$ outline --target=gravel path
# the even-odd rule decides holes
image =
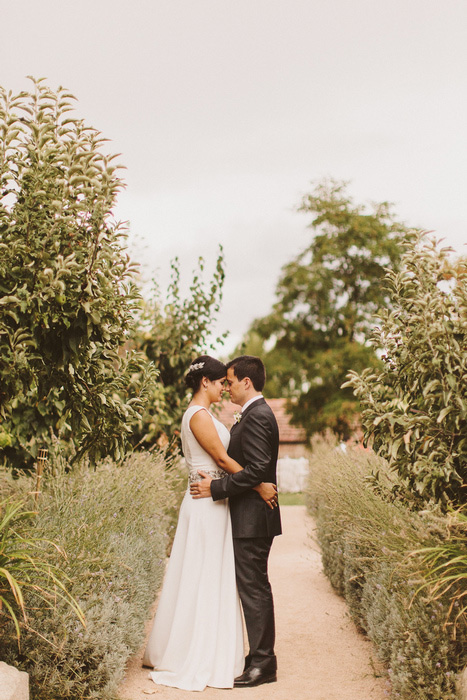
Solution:
[[[148,670],[141,667],[142,651],[130,660],[125,679],[120,688],[120,700],[147,700],[153,696],[156,700],[187,700],[198,697],[204,700],[220,700],[225,697],[234,700],[387,700],[385,680],[375,677],[371,644],[357,631],[349,618],[344,601],[335,594],[323,573],[318,547],[311,538],[313,523],[304,506],[282,506],[281,510],[284,534],[275,539],[270,557],[270,576],[275,599],[277,635],[276,648],[278,659],[278,682],[253,688],[226,690],[207,688],[202,694],[155,685],[148,677]]]

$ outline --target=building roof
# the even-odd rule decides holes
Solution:
[[[288,443],[302,443],[306,442],[306,434],[304,429],[290,424],[290,417],[286,412],[287,399],[280,398],[278,399],[266,399],[266,401],[271,408],[276,418],[279,429],[279,439],[281,444]],[[241,407],[225,400],[221,405],[219,410],[213,406],[213,412],[220,421],[230,429],[234,422],[234,412],[241,411]]]

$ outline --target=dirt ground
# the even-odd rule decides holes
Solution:
[[[141,667],[143,649],[129,661],[125,679],[120,688],[120,697],[125,700],[189,700],[190,696],[210,700],[332,700],[386,700],[388,695],[386,681],[378,677],[372,657],[372,646],[356,629],[349,617],[344,601],[335,594],[323,573],[318,545],[310,536],[313,532],[313,522],[307,514],[304,506],[281,506],[284,535],[275,539],[270,557],[270,577],[274,593],[276,616],[276,652],[278,659],[278,682],[253,688],[224,690],[208,688],[200,694],[156,685],[148,678],[148,670]]]

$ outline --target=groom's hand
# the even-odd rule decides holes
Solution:
[[[206,498],[211,497],[211,486],[212,478],[210,477],[202,471],[198,469],[198,472],[202,478],[202,480],[198,482],[195,482],[190,485],[190,493],[194,499],[201,498]]]

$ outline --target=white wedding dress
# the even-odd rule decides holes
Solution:
[[[243,626],[239,599],[236,587],[231,525],[228,500],[214,502],[211,498],[193,499],[188,489],[181,506],[176,533],[153,626],[144,655],[143,664],[155,668],[150,674],[155,683],[192,691],[201,691],[207,686],[222,688],[233,688],[234,678],[242,672],[244,663]],[[189,473],[189,482],[201,480],[197,470],[201,469],[213,478],[219,478],[226,475],[197,441],[189,426],[191,418],[198,410],[207,410],[201,406],[190,406],[184,414],[181,426],[182,447]],[[210,413],[222,443],[227,449],[230,438],[228,430]]]

